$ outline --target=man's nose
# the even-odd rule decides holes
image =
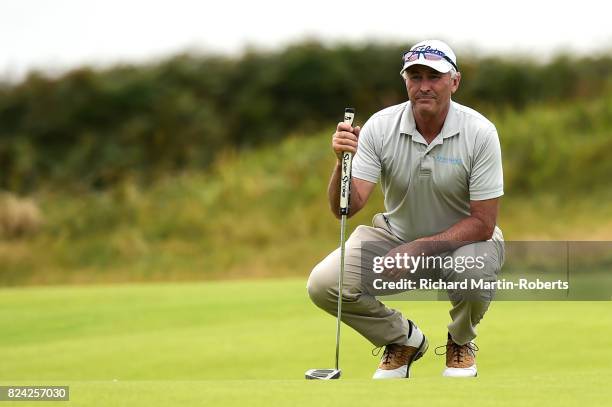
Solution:
[[[431,82],[427,79],[422,79],[420,83],[420,88],[419,90],[423,92],[427,92],[427,91],[431,90]]]

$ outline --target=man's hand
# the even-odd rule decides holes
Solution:
[[[419,242],[414,241],[396,247],[389,251],[385,256],[394,258],[399,261],[394,262],[396,267],[389,269],[385,269],[382,274],[393,279],[399,279],[405,276],[407,273],[414,272],[413,267],[414,264],[410,257],[418,257],[423,254],[422,249],[418,243]]]
[[[358,139],[360,131],[360,126],[354,127],[354,128],[345,122],[339,122],[336,131],[333,135],[332,140],[332,147],[339,162],[342,157],[342,153],[346,151],[353,154],[357,153]]]
[[[331,211],[337,218],[341,218],[338,210],[340,197],[340,190],[341,164],[343,152],[349,152],[355,154],[357,150],[359,134],[361,130],[359,126],[353,127],[340,121],[332,138],[332,146],[334,153],[337,157],[337,161],[328,186],[328,199]],[[355,215],[366,203],[376,184],[372,182],[353,177],[351,181],[351,195],[349,217]]]
[[[396,279],[402,278],[408,273],[412,273],[424,271],[428,269],[428,265],[425,264],[428,256],[435,256],[449,250],[448,247],[449,242],[431,241],[424,239],[418,239],[393,248],[384,257],[392,257],[396,259],[395,263],[396,267],[392,269],[383,271],[383,275]]]

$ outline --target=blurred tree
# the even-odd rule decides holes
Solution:
[[[309,40],[277,52],[250,50],[238,57],[178,55],[158,63],[141,66],[119,66],[106,70],[77,69],[57,78],[50,78],[34,71],[20,84],[0,84],[0,188],[21,192],[31,190],[44,183],[104,188],[127,179],[149,182],[164,174],[189,168],[207,168],[223,150],[250,148],[265,143],[275,143],[290,134],[306,134],[331,126],[341,119],[339,112],[348,104],[358,107],[360,124],[373,112],[406,99],[404,84],[399,75],[401,46],[370,43],[328,46]],[[582,58],[560,55],[546,63],[536,63],[528,58],[464,57],[459,60],[464,80],[455,100],[489,113],[508,109],[521,110],[532,104],[555,103],[592,98],[607,94],[611,89],[612,58],[606,55]],[[585,130],[589,125],[589,112],[572,116]]]

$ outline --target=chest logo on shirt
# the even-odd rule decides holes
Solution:
[[[443,164],[454,165],[460,165],[462,164],[462,160],[461,158],[447,157],[439,155],[435,155],[437,156],[433,156],[433,157],[435,161]]]

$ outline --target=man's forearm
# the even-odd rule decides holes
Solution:
[[[468,244],[479,241],[485,241],[491,238],[492,232],[491,227],[487,225],[481,219],[471,216],[458,222],[443,232],[430,236],[418,239],[410,243],[416,245],[421,253],[428,255],[432,255],[453,250]]]
[[[401,245],[394,248],[387,253],[387,257],[393,257],[399,254],[406,254],[409,256],[433,256],[452,251],[474,242],[488,240],[492,232],[488,233],[492,226],[487,225],[484,221],[475,216],[471,216],[461,220],[443,232],[430,236],[418,239]],[[394,278],[401,275],[406,270],[390,269],[386,274]]]
[[[359,212],[366,202],[374,184],[370,187],[362,185],[364,181],[358,185],[354,177],[351,180],[349,206],[349,211],[348,216],[349,218]],[[340,191],[341,165],[339,161],[338,161],[332,173],[328,187],[328,201],[332,212],[336,218],[340,218],[339,208],[340,200]]]
[[[328,187],[328,201],[332,212],[336,217],[340,217],[339,212],[340,190],[339,189],[341,173],[341,168],[340,161],[337,161],[336,165],[332,173]]]

